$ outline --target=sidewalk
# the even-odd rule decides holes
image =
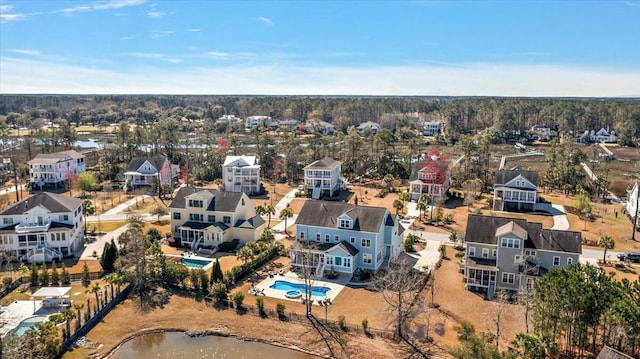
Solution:
[[[79,259],[92,259],[97,260],[101,257],[104,247],[105,243],[110,242],[113,238],[117,245],[117,240],[120,235],[127,229],[128,225],[127,223],[113,231],[101,236],[98,236],[95,242],[87,243]],[[97,257],[93,257],[93,251],[96,251]]]

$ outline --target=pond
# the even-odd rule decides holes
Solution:
[[[201,358],[240,358],[281,359],[316,359],[317,357],[303,353],[262,343],[244,341],[233,338],[214,336],[190,337],[183,333],[177,332],[168,332],[166,333],[152,333],[135,338],[123,344],[110,358],[115,359],[140,359],[163,358],[188,358],[192,359]]]

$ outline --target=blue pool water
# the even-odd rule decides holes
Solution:
[[[37,323],[42,323],[48,320],[48,316],[35,316],[26,319],[21,322],[18,326],[11,330],[11,333],[15,334],[18,336],[22,336],[25,332],[31,328],[35,327]]]
[[[182,258],[181,263],[186,267],[192,269],[201,269],[207,266],[208,264],[212,263],[211,261],[194,259],[186,258]]]
[[[306,285],[304,284],[299,284],[293,283],[286,281],[281,280],[274,281],[276,282],[269,287],[276,290],[289,291],[299,291],[304,294]],[[321,286],[311,286],[311,295],[317,297],[325,297],[331,289],[327,287]]]

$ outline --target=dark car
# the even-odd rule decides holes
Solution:
[[[620,261],[627,261],[636,263],[640,263],[640,253],[622,253],[617,256]]]

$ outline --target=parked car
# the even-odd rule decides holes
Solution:
[[[640,263],[640,253],[621,253],[617,256],[620,261],[627,261],[636,263]]]

